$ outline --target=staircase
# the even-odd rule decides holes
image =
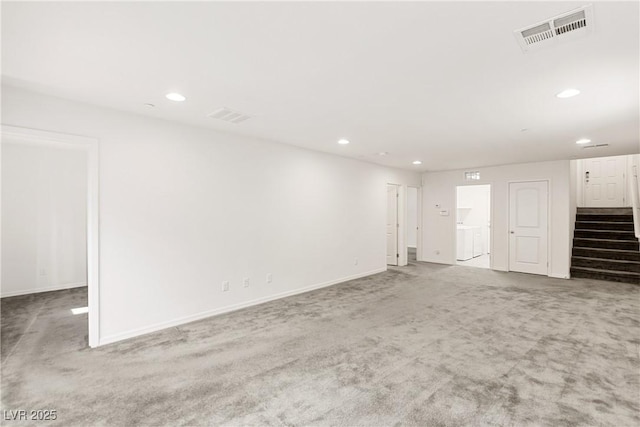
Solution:
[[[632,210],[631,208],[578,208],[576,219],[572,256],[571,277],[595,279],[636,284],[640,284],[640,249],[638,239],[635,237]]]

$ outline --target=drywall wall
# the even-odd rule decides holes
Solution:
[[[417,237],[418,229],[417,231],[418,219],[418,188],[412,187],[408,187],[407,190],[407,246],[413,248],[417,248]]]
[[[571,239],[570,226],[570,190],[569,161],[560,161],[531,163],[472,169],[480,171],[481,179],[477,184],[491,184],[492,204],[492,269],[508,271],[509,238],[508,219],[508,183],[514,181],[549,180],[550,196],[549,275],[554,277],[569,278]],[[464,179],[464,170],[428,172],[423,175],[423,261],[451,264],[455,264],[455,245],[456,219],[455,210],[456,186],[468,184]],[[440,211],[446,211],[448,215],[442,216]]]
[[[3,297],[86,285],[86,200],[87,170],[86,155],[85,151],[57,149],[13,143],[9,140],[2,140],[2,280],[1,293]]]
[[[457,203],[456,207],[457,223],[463,225],[480,227],[482,239],[482,253],[485,254],[489,253],[489,249],[490,237],[489,233],[490,227],[490,185],[467,185],[457,187]]]
[[[4,85],[2,96],[3,124],[94,137],[100,141],[100,343],[110,342],[285,295],[385,270],[386,266],[385,230],[386,183],[418,186],[421,178],[417,173],[386,168],[363,162],[252,138],[218,132],[92,106],[43,95]],[[229,281],[230,291],[222,292],[222,281]],[[243,278],[249,278],[249,287],[243,287]],[[267,283],[267,273],[273,275],[272,283]]]

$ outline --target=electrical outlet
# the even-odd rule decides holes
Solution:
[[[355,265],[357,266],[359,261],[357,257],[354,259],[354,265]]]
[[[224,292],[229,291],[229,281],[223,281],[222,284],[222,291]]]
[[[243,281],[243,286],[246,287],[244,288],[249,287],[249,278],[244,278]]]
[[[271,283],[273,281],[273,277],[272,273],[267,273],[266,277],[266,281],[267,283]]]

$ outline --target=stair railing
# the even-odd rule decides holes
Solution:
[[[631,193],[635,236],[640,239],[640,188],[639,180],[638,165],[632,165]]]

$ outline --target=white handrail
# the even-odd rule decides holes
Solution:
[[[638,172],[638,166],[634,164],[632,167],[631,186],[630,186],[632,202],[633,215],[633,219],[635,232],[635,236],[640,239],[640,188]]]

